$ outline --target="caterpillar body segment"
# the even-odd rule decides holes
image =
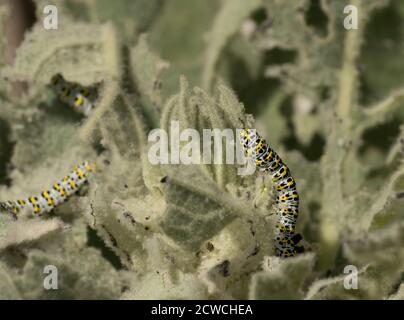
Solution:
[[[76,166],[71,172],[60,180],[54,183],[50,188],[43,191],[39,194],[34,196],[30,196],[26,198],[13,201],[0,202],[0,211],[12,214],[16,218],[21,211],[26,208],[36,215],[40,215],[52,211],[55,207],[64,202],[72,195],[78,191],[88,180],[89,175],[95,170],[95,165],[88,162],[85,162],[80,165]]]
[[[302,238],[300,234],[295,234],[295,227],[299,212],[299,195],[296,188],[296,182],[289,169],[279,156],[269,145],[266,141],[257,134],[255,130],[251,129],[243,129],[240,133],[240,139],[245,149],[245,155],[251,157],[260,171],[263,171],[271,175],[275,190],[277,195],[275,201],[277,208],[277,213],[278,220],[276,224],[274,235],[274,250],[276,255],[284,258],[294,256],[304,251],[303,247],[297,245]]]
[[[97,90],[93,87],[84,87],[76,83],[66,81],[61,74],[57,74],[52,77],[50,86],[56,93],[59,99],[64,103],[68,105],[77,111],[87,116],[90,114],[94,107],[94,104],[97,98]]]

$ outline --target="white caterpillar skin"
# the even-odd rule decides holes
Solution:
[[[26,198],[13,201],[0,202],[0,210],[11,214],[16,218],[23,208],[27,208],[34,214],[39,215],[50,212],[57,206],[67,200],[70,196],[78,191],[88,180],[89,175],[94,171],[95,165],[85,162],[80,165],[75,167],[74,170],[57,182],[50,188],[35,196],[31,196]]]
[[[295,246],[302,238],[300,234],[295,234],[295,225],[299,210],[299,196],[296,189],[296,184],[294,178],[292,177],[288,168],[276,153],[253,129],[245,129],[240,132],[240,139],[246,151],[247,156],[251,156],[259,170],[269,173],[272,177],[272,181],[275,185],[274,187],[277,193],[276,203],[278,220],[274,234],[274,247],[276,255],[284,258],[294,256],[305,249],[301,246]]]
[[[57,74],[52,78],[51,82],[51,86],[58,96],[60,100],[68,105],[77,111],[87,116],[89,115],[94,107],[94,103],[96,99],[96,90],[93,88],[83,87],[76,83],[67,82],[61,74]]]

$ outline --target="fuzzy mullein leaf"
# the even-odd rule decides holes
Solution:
[[[404,240],[404,226],[402,222],[399,224],[395,224],[386,228],[372,232],[366,237],[362,234],[358,234],[356,239],[349,242],[344,245],[343,250],[344,254],[351,264],[355,265],[358,269],[364,266],[369,265],[365,273],[358,278],[358,290],[350,290],[349,294],[353,297],[372,299],[385,299],[394,289],[397,283],[401,280],[401,276],[403,272],[404,258],[403,244]]]
[[[266,255],[273,253],[273,242],[271,241],[274,223],[268,216],[270,213],[263,210],[262,214],[255,211],[245,213],[245,215],[233,221],[225,227],[222,231],[206,242],[199,253],[200,261],[200,265],[197,272],[202,275],[208,286],[211,293],[222,299],[248,299],[248,290],[252,274],[256,273],[260,268],[261,262]],[[262,193],[268,193],[268,190],[262,190],[261,177],[257,177],[257,185],[252,187],[249,192],[254,199],[254,205],[266,208],[268,199],[262,199]]]
[[[99,132],[102,144],[107,150],[100,161],[102,163],[91,187],[88,198],[80,204],[90,226],[96,230],[99,235],[129,269],[143,270],[145,266],[145,251],[142,244],[150,234],[149,227],[152,223],[155,210],[162,211],[163,205],[150,196],[146,196],[147,188],[143,179],[146,174],[149,178],[148,170],[143,170],[143,164],[141,160],[146,139],[145,124],[131,96],[120,94],[115,100],[114,105],[102,115],[99,127]]]
[[[112,25],[108,24],[96,26],[83,23],[77,23],[67,20],[61,22],[57,30],[45,30],[41,24],[36,24],[30,32],[26,34],[24,41],[18,50],[13,66],[6,71],[5,75],[12,79],[38,83],[45,85],[49,83],[52,76],[58,73],[62,73],[66,80],[79,82],[84,85],[90,85],[109,77],[116,79],[119,78],[120,66],[118,62],[118,50],[117,35]],[[43,49],[46,42],[46,50]]]
[[[204,89],[209,90],[212,88],[215,75],[215,68],[219,60],[223,50],[228,42],[239,30],[242,23],[251,13],[262,5],[262,0],[256,0],[246,1],[240,0],[224,0],[220,9],[215,18],[207,40],[208,45],[206,53],[206,58],[202,81]]]
[[[244,105],[240,103],[235,95],[231,90],[224,86],[219,86],[219,93],[217,97],[210,97],[201,88],[195,88],[191,90],[185,77],[181,77],[180,82],[180,93],[169,100],[164,108],[161,119],[161,127],[166,130],[170,138],[171,129],[174,121],[178,121],[180,130],[187,129],[196,129],[202,139],[204,129],[219,130],[230,129],[234,144],[230,146],[234,156],[234,161],[236,161],[235,147],[238,140],[233,129],[242,128],[243,119],[245,123]],[[211,137],[214,143],[222,143],[222,154],[215,154],[216,150],[211,147],[211,163],[218,156],[222,163],[206,164],[199,165],[202,171],[214,179],[221,188],[225,189],[228,184],[236,184],[239,180],[236,166],[232,164],[226,164],[227,156],[227,151],[226,149],[231,142],[228,137],[222,136],[219,131],[219,139]],[[200,149],[204,147],[201,142]],[[215,136],[215,131],[211,133]]]
[[[47,236],[37,240],[34,248],[27,246],[21,246],[15,251],[3,252],[2,258],[8,265],[4,270],[20,293],[22,299],[118,299],[121,293],[121,276],[101,254],[99,250],[87,247],[87,227],[82,220],[77,219],[71,222],[70,228],[65,228],[62,232],[52,233]],[[44,273],[44,268],[50,265],[56,266],[58,273],[58,290],[44,290],[44,278],[48,275]],[[16,256],[21,257],[19,262]]]
[[[138,106],[135,97],[124,93],[117,96],[110,109],[105,112],[101,119],[99,126],[102,145],[110,151],[112,159],[129,160],[140,156],[146,144],[146,125]]]
[[[190,166],[184,166],[180,169],[165,170],[167,175],[163,183],[163,190],[167,204],[167,208],[161,219],[160,225],[165,234],[181,245],[190,250],[195,251],[199,248],[202,243],[219,232],[236,217],[249,209],[245,207],[229,194],[224,192],[217,186],[215,182],[201,172],[198,167]]]
[[[182,164],[179,171],[163,165],[161,168],[168,180],[162,183],[163,190],[168,204],[167,210],[162,219],[161,225],[165,233],[177,242],[191,250],[195,250],[206,240],[218,233],[221,229],[238,215],[251,210],[247,207],[240,206],[234,193],[227,193],[241,180],[237,175],[237,166],[224,164],[209,164],[187,165]],[[190,89],[184,76],[180,81],[180,93],[168,101],[162,114],[161,125],[169,135],[169,139],[172,139],[171,132],[173,121],[178,121],[179,129],[195,129],[202,138],[204,129],[229,129],[240,128],[245,117],[244,108],[231,90],[224,86],[219,86],[219,96],[215,98],[210,97],[202,90],[198,88]],[[222,138],[215,143],[222,143],[222,161],[225,160],[226,146]],[[198,205],[202,200],[204,207]],[[230,130],[234,138],[234,130]],[[220,192],[222,197],[216,197]],[[235,146],[231,146],[233,153]]]
[[[163,275],[151,273],[140,279],[133,280],[132,286],[135,288],[134,292],[128,292],[123,295],[121,299],[138,300],[152,300],[156,299],[167,300],[179,300],[200,299],[202,300],[210,298],[206,288],[200,279],[194,274],[181,274],[175,282],[167,281]]]
[[[133,77],[138,87],[138,90],[147,96],[154,103],[160,105],[162,101],[160,94],[159,81],[160,74],[170,65],[164,61],[151,50],[147,42],[147,36],[144,34],[139,37],[137,44],[131,50],[131,64]]]
[[[145,262],[147,266],[138,277],[132,277],[129,284],[129,290],[121,297],[124,299],[151,299],[158,296],[162,299],[176,298],[183,299],[205,299],[208,297],[205,285],[200,277],[195,275],[195,268],[198,263],[197,255],[191,255],[184,251],[174,247],[169,243],[165,237],[161,237],[161,234],[156,233],[144,240],[143,246],[147,254],[145,257]],[[154,284],[151,287],[150,282]]]
[[[83,143],[78,139],[77,130],[77,121],[80,119],[74,114],[69,112],[68,108],[64,105],[56,105],[55,108],[60,108],[60,110],[50,109],[46,109],[22,117],[12,124],[17,128],[12,131],[12,139],[16,141],[13,152],[12,161],[15,167],[20,170],[35,170],[38,168],[51,165],[52,161],[57,158],[62,154],[67,154],[65,160],[71,160],[66,162],[69,166],[78,164],[77,161],[82,162],[92,155],[92,151]]]
[[[98,234],[104,241],[120,259],[122,264],[129,269],[144,271],[147,267],[146,261],[147,253],[144,248],[143,244],[147,238],[151,236],[154,230],[153,225],[154,217],[161,211],[164,204],[149,196],[144,196],[144,187],[142,183],[141,169],[140,165],[127,167],[124,162],[115,161],[117,165],[111,165],[104,168],[103,173],[99,175],[92,185],[88,196],[85,200],[81,202],[81,209],[91,228],[95,229]]]
[[[161,193],[158,193],[158,183],[161,178],[158,168],[150,168],[145,155],[146,151],[146,125],[140,111],[136,97],[121,92],[115,99],[113,104],[102,116],[99,125],[99,133],[102,145],[107,149],[103,156],[100,171],[90,189],[89,197],[81,203],[85,216],[90,225],[121,260],[122,264],[128,268],[141,272],[147,269],[147,252],[144,247],[144,242],[156,232],[154,224],[155,217],[164,211],[164,204]],[[139,54],[138,58],[146,58]],[[148,94],[142,90],[142,94]]]
[[[401,214],[403,202],[399,197],[391,199],[384,209],[374,217],[370,230],[380,230],[389,226],[393,224],[402,222],[402,214]]]
[[[8,267],[2,263],[0,263],[0,299],[3,300],[14,300],[21,299],[22,297],[18,289],[14,283],[12,278],[9,273]]]
[[[392,300],[404,300],[404,283],[402,283],[396,293],[393,294],[387,299]]]
[[[160,95],[161,73],[168,67],[168,63],[164,61],[150,49],[146,40],[146,35],[141,35],[136,45],[128,50],[129,58],[130,79],[133,83],[136,94],[118,93],[120,89],[117,82],[111,81],[108,87],[108,82],[104,81],[105,90],[102,90],[101,97],[97,103],[98,107],[101,111],[96,110],[94,114],[81,130],[81,135],[89,139],[91,134],[99,122],[101,131],[108,135],[112,137],[104,127],[108,125],[111,129],[114,124],[116,129],[121,132],[120,137],[129,141],[137,140],[139,152],[144,151],[143,147],[146,143],[146,138],[145,133],[149,128],[156,127],[158,123],[158,116],[161,111],[162,105],[162,99]],[[115,121],[111,124],[105,124],[105,119],[103,119],[103,112],[110,111],[106,118],[120,113],[122,118],[124,118],[123,110],[118,111],[114,104],[121,105],[126,105],[131,115],[132,122],[127,119],[121,119],[126,126],[126,130],[120,130]],[[123,147],[123,144],[115,143],[115,146]],[[135,148],[131,141],[131,149]]]
[[[364,213],[355,217],[350,217],[349,221],[347,221],[347,224],[354,223],[358,225],[354,232],[363,231],[361,230],[368,231],[371,227],[373,222],[376,215],[382,213],[390,204],[395,197],[396,194],[395,187],[398,181],[404,177],[404,167],[402,163],[388,178],[384,183],[380,190],[373,194],[362,197],[358,197],[358,208],[362,209]],[[371,199],[374,202],[370,202]]]
[[[144,249],[143,244],[146,239],[151,236],[154,230],[153,225],[154,218],[164,208],[164,203],[146,195],[146,188],[143,183],[142,178],[141,163],[128,165],[130,164],[116,157],[110,165],[104,165],[92,183],[87,197],[83,199],[80,204],[80,208],[90,227],[93,228],[104,241],[120,259],[122,264],[129,269],[133,269],[141,271],[147,268],[145,257],[147,253]]]
[[[107,261],[102,258],[98,250],[92,248],[88,248],[75,255],[77,260],[71,261],[65,261],[63,257],[50,255],[43,252],[34,250],[29,253],[27,262],[22,271],[22,275],[15,275],[14,280],[16,285],[23,294],[24,299],[115,299],[119,298],[121,290],[119,284],[119,279]],[[53,265],[57,267],[58,271],[58,290],[47,290],[43,288],[44,276],[44,267],[48,265]],[[86,261],[92,261],[92,263],[86,263]],[[91,274],[91,279],[87,276]]]
[[[390,148],[387,159],[385,160],[386,164],[390,165],[391,164],[397,159],[399,160],[397,161],[403,161],[402,158],[404,158],[404,125],[400,125],[400,133],[396,140],[396,141]]]
[[[349,289],[345,288],[344,283],[349,274],[346,274],[332,278],[323,279],[316,281],[311,285],[306,297],[306,299],[386,299],[394,289],[398,281],[400,281],[403,270],[403,265],[404,253],[402,249],[403,241],[403,224],[394,225],[382,230],[375,231],[367,235],[361,233],[356,236],[356,240],[351,240],[343,245],[344,256],[347,258],[346,265],[352,265],[357,268],[357,289]]]
[[[317,280],[312,283],[304,299],[308,300],[331,299],[350,299],[355,298],[354,294],[356,290],[345,289],[344,284],[347,278],[348,274],[338,276],[324,279]],[[362,269],[358,270],[357,275],[361,278],[364,276],[368,266],[364,266]],[[360,297],[358,295],[356,298]]]
[[[31,87],[40,91],[50,82],[53,75],[60,73],[69,81],[78,82],[83,85],[91,85],[102,81],[103,85],[100,90],[96,108],[89,119],[80,130],[80,137],[89,140],[101,116],[110,106],[117,94],[119,81],[122,71],[119,38],[115,28],[112,24],[94,25],[73,22],[67,19],[60,22],[57,30],[45,30],[41,24],[36,24],[30,32],[26,34],[25,38],[18,50],[13,66],[3,70],[3,75],[12,80],[23,80],[36,85]],[[47,43],[45,51],[42,43]]]
[[[2,217],[0,221],[0,251],[10,246],[16,245],[20,245],[23,243],[27,243],[31,241],[34,241],[50,233],[60,230],[64,225],[61,221],[57,219],[53,219],[44,221],[36,221],[30,220],[17,222],[13,220],[9,220]],[[0,213],[2,216],[5,213]]]
[[[131,75],[137,89],[141,94],[140,95],[141,104],[145,106],[143,109],[146,114],[151,120],[153,126],[156,126],[158,122],[158,117],[162,109],[161,86],[161,80],[160,80],[162,72],[169,66],[169,64],[156,55],[148,46],[146,35],[141,35],[138,40],[137,45],[131,48],[130,53]]]
[[[301,299],[303,296],[302,286],[305,280],[310,274],[312,270],[314,262],[314,254],[306,254],[282,261],[277,258],[270,259],[269,262],[275,264],[272,270],[263,271],[257,273],[252,277],[249,295],[250,299],[266,300],[267,299]]]

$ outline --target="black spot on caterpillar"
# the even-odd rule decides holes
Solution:
[[[35,196],[30,196],[26,198],[13,201],[0,202],[0,211],[12,214],[16,218],[23,208],[29,208],[34,214],[39,215],[51,212],[55,207],[64,202],[72,195],[76,193],[88,180],[89,174],[94,171],[95,165],[85,162],[80,165],[75,167],[73,171],[72,171],[61,179],[53,184],[51,188],[47,189]]]
[[[84,87],[77,83],[71,82],[66,81],[61,74],[57,74],[52,77],[50,86],[56,93],[59,99],[59,100],[73,108],[75,110],[87,116],[89,115],[94,107],[94,104],[97,98],[97,93],[96,86],[88,87]]]
[[[240,133],[240,139],[245,149],[247,156],[251,156],[258,168],[262,171],[269,173],[272,177],[272,181],[275,185],[274,188],[277,194],[276,200],[278,220],[276,226],[274,240],[274,245],[275,255],[286,258],[293,256],[304,251],[303,246],[296,246],[303,237],[299,234],[295,234],[295,226],[299,211],[299,196],[296,189],[296,183],[294,179],[291,175],[290,171],[273,149],[252,129],[243,129]]]

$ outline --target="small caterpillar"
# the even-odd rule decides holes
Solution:
[[[274,240],[274,245],[275,255],[286,258],[287,257],[295,256],[296,254],[304,251],[303,246],[296,246],[303,237],[299,234],[295,234],[295,224],[298,217],[299,209],[299,196],[296,187],[295,179],[291,175],[290,171],[277,154],[271,148],[264,139],[259,136],[253,129],[243,129],[240,133],[240,139],[246,151],[246,156],[251,156],[257,166],[261,171],[268,172],[272,177],[272,181],[275,185],[275,189],[277,193],[276,202],[278,220],[276,226]]]
[[[61,74],[57,74],[52,77],[51,83],[50,85],[56,93],[61,101],[65,103],[77,111],[87,116],[89,115],[94,107],[94,103],[96,99],[97,92],[95,87],[84,87],[77,83],[71,82],[66,81]]]
[[[23,208],[28,207],[34,214],[39,215],[50,212],[58,205],[67,200],[67,198],[79,190],[88,180],[89,173],[93,172],[96,166],[87,162],[85,162],[80,165],[75,167],[70,173],[57,182],[49,189],[45,190],[40,194],[35,196],[31,196],[25,199],[21,199],[13,201],[0,202],[0,211],[12,214],[16,218]]]

